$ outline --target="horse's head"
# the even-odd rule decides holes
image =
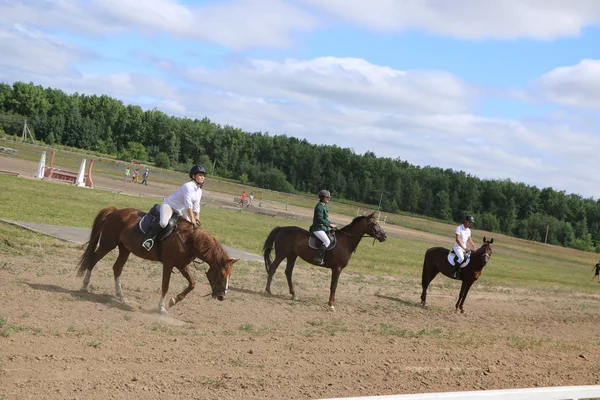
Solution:
[[[492,245],[493,243],[493,238],[491,238],[488,242],[484,236],[483,241],[484,244],[480,247],[481,255],[481,260],[482,266],[485,266],[489,261],[492,255],[493,251]]]
[[[378,219],[375,216],[374,212],[367,216],[367,229],[366,233],[370,236],[376,239],[380,242],[384,242],[387,238],[386,234],[383,228],[379,223]]]
[[[206,273],[207,278],[210,284],[212,292],[212,297],[220,301],[224,301],[228,288],[229,278],[232,272],[233,266],[235,262],[239,261],[239,259],[227,259],[225,265],[220,265],[210,264],[210,267]]]

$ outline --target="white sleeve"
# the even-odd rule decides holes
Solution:
[[[193,196],[194,194],[189,185],[186,184],[184,187],[183,198],[183,202],[185,206],[186,209],[193,209],[194,205]]]
[[[199,192],[196,197],[197,201],[194,202],[193,212],[195,213],[199,213],[200,209],[200,205],[202,194],[202,190],[200,189],[197,191]]]
[[[460,230],[460,224],[455,230],[455,234],[459,234],[461,233]]]

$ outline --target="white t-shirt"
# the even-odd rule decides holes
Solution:
[[[461,244],[463,247],[467,247],[467,241],[471,236],[471,232],[469,228],[465,228],[463,224],[460,224],[456,229],[454,234],[459,235],[459,240]]]
[[[166,198],[164,202],[170,206],[173,210],[183,214],[185,210],[190,209],[195,213],[198,213],[200,209],[200,202],[202,195],[202,189],[193,181],[189,181],[181,186],[175,193]]]

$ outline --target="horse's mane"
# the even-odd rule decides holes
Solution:
[[[195,228],[190,224],[186,224],[186,226],[177,227],[188,235],[188,240],[187,242],[192,244],[197,253],[197,257],[209,264],[215,264],[221,266],[225,265],[230,258],[229,255],[219,241],[218,241],[208,233],[201,228]]]
[[[345,232],[349,230],[356,224],[360,221],[364,219],[371,219],[369,218],[373,217],[374,213],[371,213],[371,214],[363,216],[358,216],[353,219],[349,224],[341,228],[340,230]]]

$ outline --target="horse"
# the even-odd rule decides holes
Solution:
[[[285,272],[292,300],[297,300],[292,281],[292,274],[295,263],[298,256],[306,262],[311,263],[316,253],[315,249],[309,247],[309,239],[311,235],[307,230],[296,226],[287,226],[283,227],[276,227],[271,231],[263,245],[263,255],[268,276],[265,292],[271,294],[270,288],[273,276],[281,262],[287,258],[287,264]],[[334,311],[335,294],[340,274],[349,261],[352,254],[356,249],[364,235],[372,237],[383,243],[387,238],[383,228],[378,223],[374,212],[369,215],[356,217],[351,223],[336,231],[337,243],[333,249],[326,251],[324,267],[331,269],[332,272],[328,305],[330,310]],[[273,248],[275,249],[275,259],[271,260],[270,254]]]
[[[482,246],[471,254],[469,264],[463,268],[460,268],[460,274],[458,278],[454,278],[452,272],[452,267],[448,260],[449,250],[441,247],[434,247],[427,250],[424,257],[422,276],[422,284],[421,305],[426,306],[426,296],[427,288],[431,282],[439,272],[448,277],[462,281],[461,287],[458,300],[455,306],[455,310],[464,313],[463,306],[468,292],[473,283],[481,276],[482,270],[489,261],[492,255],[493,237],[488,242],[484,236]]]
[[[92,271],[95,265],[112,250],[118,247],[119,253],[113,267],[116,297],[123,302],[127,301],[123,294],[120,278],[123,268],[131,253],[146,260],[162,262],[162,293],[159,303],[159,311],[166,315],[165,299],[168,289],[173,268],[177,268],[188,283],[187,287],[174,298],[169,300],[169,308],[182,301],[195,287],[196,282],[191,272],[190,263],[197,258],[207,263],[209,267],[206,275],[211,287],[213,297],[220,301],[224,300],[233,266],[240,259],[232,259],[218,241],[202,229],[193,225],[184,218],[179,217],[172,234],[158,243],[149,251],[141,246],[145,235],[138,226],[141,219],[146,213],[134,208],[117,209],[114,205],[101,210],[95,218],[87,245],[79,261],[78,277],[85,274],[81,291],[88,291]]]

